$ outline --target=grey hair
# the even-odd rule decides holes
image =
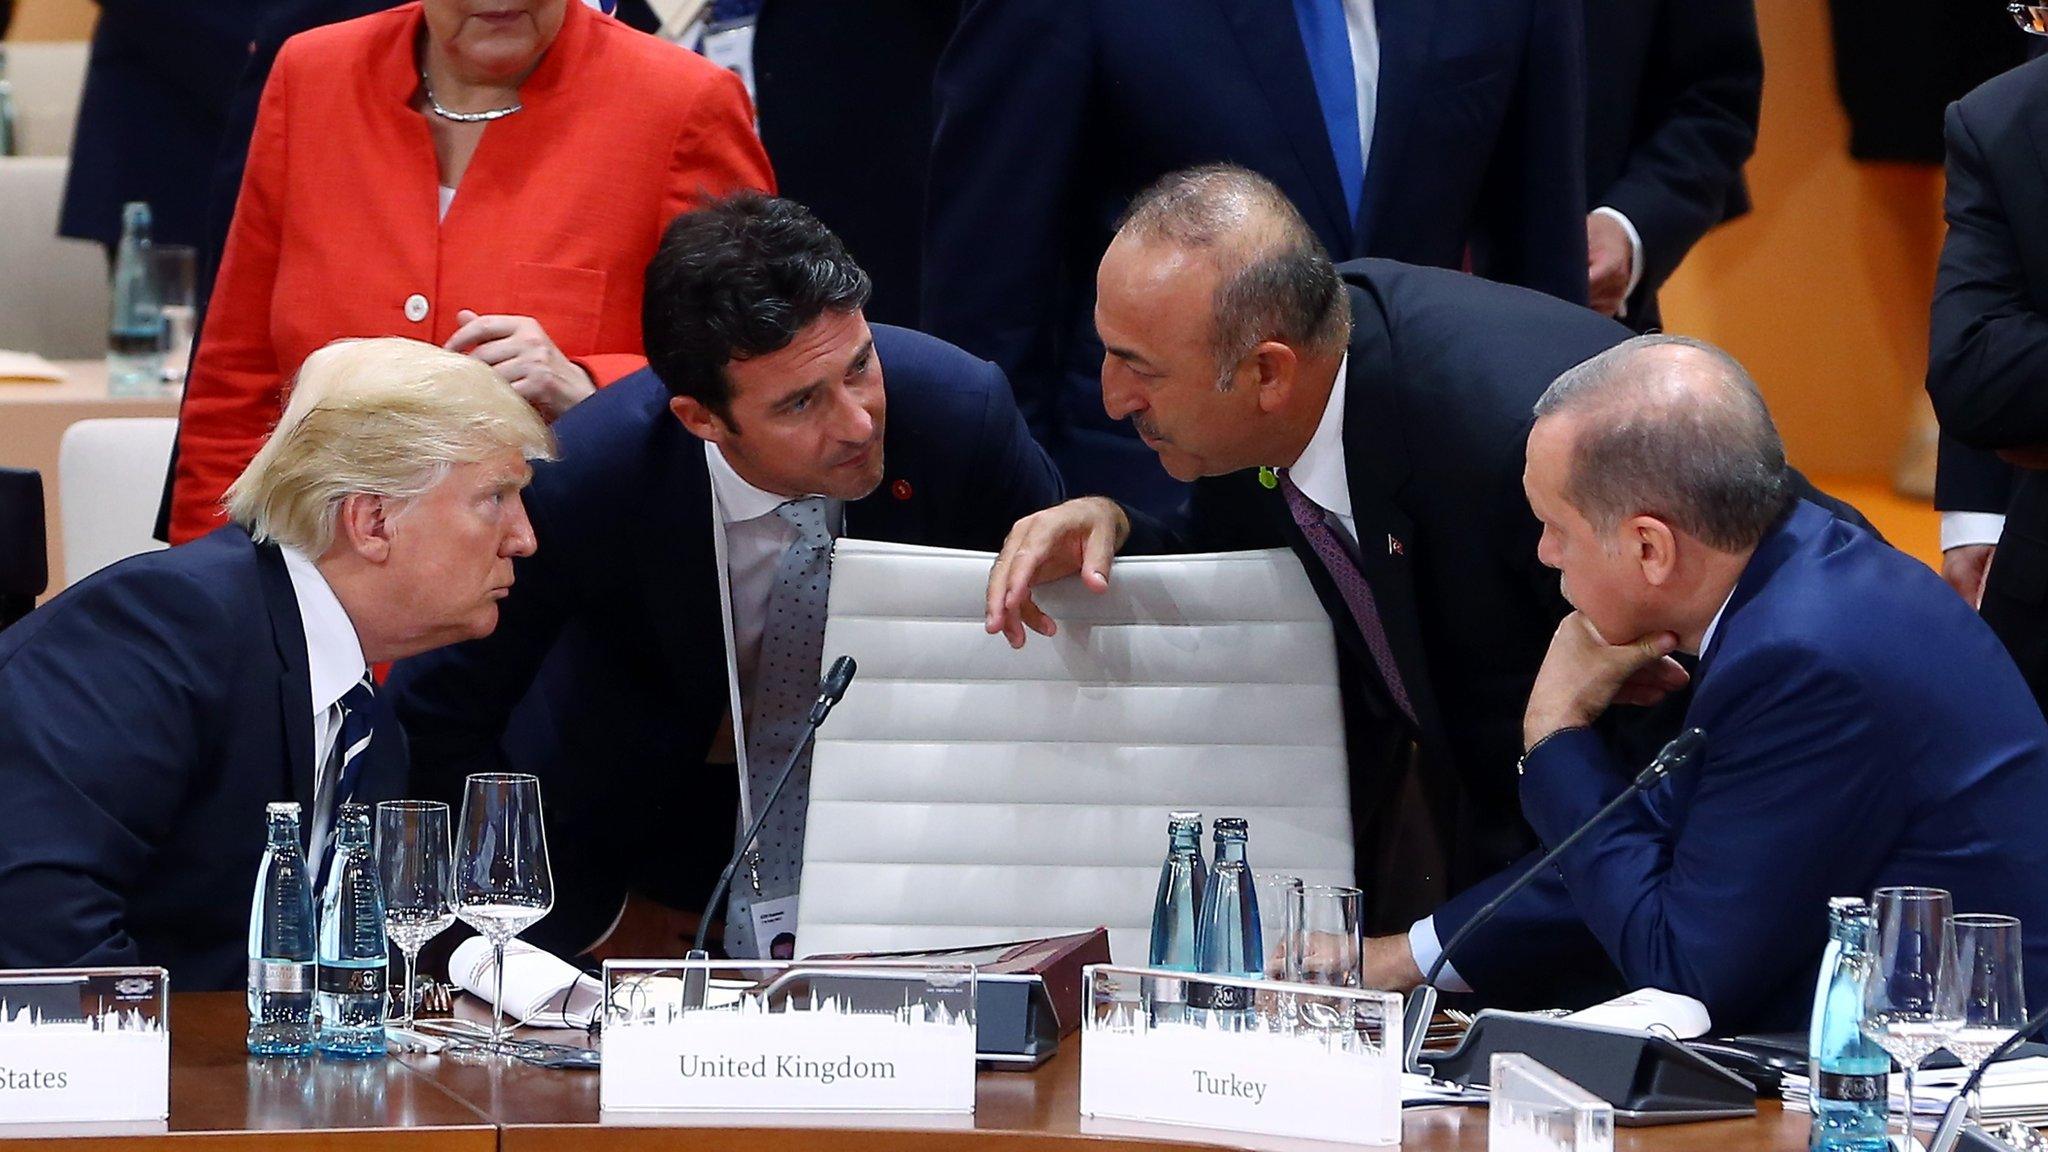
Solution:
[[[1210,252],[1222,273],[1212,304],[1211,342],[1217,359],[1220,387],[1228,387],[1236,365],[1262,341],[1274,340],[1315,353],[1333,353],[1349,339],[1350,315],[1341,279],[1319,240],[1283,192],[1263,176],[1233,164],[1210,164],[1168,174],[1137,195],[1119,221],[1118,234],[1167,241],[1183,248]]]
[[[1584,419],[1574,442],[1565,499],[1603,535],[1629,516],[1651,514],[1714,548],[1733,552],[1753,547],[1790,504],[1793,494],[1782,442],[1756,384],[1737,361],[1714,346],[1683,336],[1656,334],[1632,338],[1564,372],[1549,386],[1533,408],[1537,418],[1568,414]],[[1653,365],[1643,361],[1658,348],[1685,348],[1700,355]]]
[[[542,419],[492,368],[473,358],[404,337],[338,340],[312,353],[302,364],[279,425],[224,496],[229,515],[258,541],[272,540],[318,559],[332,544],[338,509],[347,496],[360,492],[408,501],[434,488],[455,465],[480,462],[505,449],[517,449],[526,460],[553,458],[555,441]]]

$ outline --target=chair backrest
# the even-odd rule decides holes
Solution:
[[[4,45],[6,76],[13,89],[16,108],[19,151],[24,156],[65,157],[70,153],[89,55],[88,41],[58,41],[54,42],[11,42]]]
[[[0,243],[0,348],[29,351],[57,359],[91,358],[105,353],[110,300],[106,256],[97,243],[59,238],[56,232],[69,160],[62,158],[24,156],[0,158]]]
[[[177,422],[172,418],[83,419],[66,429],[60,444],[58,493],[66,583],[74,584],[95,571],[124,558],[164,547],[152,534]]]
[[[854,655],[860,672],[814,747],[798,928],[801,954],[960,946],[1108,926],[1116,959],[1143,963],[1170,809],[1248,817],[1253,867],[1290,872],[1313,884],[1354,882],[1347,762],[1332,629],[1296,558],[1284,551],[1118,560],[1109,593],[1092,594],[1070,580],[1039,589],[1039,600],[1060,623],[1057,637],[1032,636],[1021,652],[983,630],[987,554],[841,540],[835,551],[824,656]]]
[[[0,467],[0,630],[32,611],[37,597],[47,588],[47,556],[48,548],[41,473],[31,469]]]

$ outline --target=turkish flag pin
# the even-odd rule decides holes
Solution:
[[[1387,538],[1387,546],[1390,555],[1397,556],[1405,556],[1405,551],[1403,543],[1394,535],[1388,533]]]
[[[891,484],[891,493],[893,498],[899,501],[907,501],[913,496],[913,487],[908,480],[899,478]]]

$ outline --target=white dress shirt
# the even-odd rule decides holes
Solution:
[[[1288,476],[1305,497],[1331,515],[1355,551],[1358,545],[1343,440],[1344,415],[1348,369],[1348,350],[1340,361],[1332,389],[1319,423],[1309,442],[1288,472]]]
[[[2000,540],[2006,517],[2001,513],[1969,511],[1942,511],[1939,520],[1939,546],[1942,551],[1969,545],[1996,545]]]
[[[311,559],[290,546],[279,547],[295,595],[306,640],[314,742],[315,797],[321,795],[321,780],[332,768],[329,763],[341,725],[341,698],[367,675],[368,667],[354,625],[330,586]],[[330,813],[315,811],[308,814],[309,845],[324,844]]]
[[[752,698],[747,689],[758,666],[767,610],[779,561],[797,536],[796,527],[772,512],[791,499],[759,488],[740,477],[713,442],[704,442],[711,486],[718,513],[719,530],[724,532],[727,581],[732,615],[732,641],[742,700]],[[827,499],[826,522],[836,538],[843,530],[844,507],[841,501]],[[744,739],[736,726],[735,739],[743,745]]]
[[[1442,946],[1431,916],[1425,916],[1414,923],[1408,934],[1411,954],[1419,970],[1426,975],[1442,952]],[[1733,595],[1732,588],[1703,632],[1696,656],[1708,651]],[[1471,988],[1457,972],[1453,964],[1446,963],[1436,982],[1440,990],[1456,992],[1471,992]]]

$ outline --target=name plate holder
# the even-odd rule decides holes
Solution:
[[[49,970],[0,970],[0,1137],[23,1134],[9,1125],[123,1125],[167,1121],[170,1054],[167,972],[159,967]]]
[[[1080,1111],[1087,1117],[1195,1126],[1301,1139],[1388,1146],[1399,1144],[1401,1123],[1402,999],[1391,993],[1189,973],[1162,969],[1090,964],[1084,971],[1085,1003],[1082,1025]]]
[[[638,1113],[830,1112],[835,1113],[970,1113],[974,1110],[976,1061],[975,970],[970,964],[885,961],[626,961],[605,962],[600,1109],[610,1121]]]

